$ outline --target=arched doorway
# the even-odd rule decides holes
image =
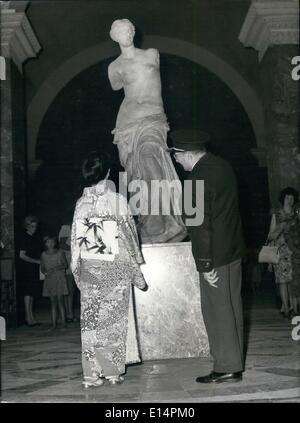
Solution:
[[[150,35],[144,38],[143,48],[152,47],[158,48],[161,53],[170,54],[188,59],[202,66],[210,71],[220,78],[232,91],[240,101],[249,117],[255,133],[257,147],[265,148],[264,129],[263,108],[261,103],[255,92],[246,80],[231,66],[220,58],[203,48],[188,42],[177,39],[158,36]],[[52,102],[60,91],[77,75],[91,66],[101,61],[118,54],[118,50],[113,42],[106,42],[92,47],[79,53],[71,58],[59,67],[43,84],[31,102],[28,108],[27,118],[28,126],[28,157],[29,163],[34,163],[36,159],[35,153],[37,137],[42,120]]]
[[[112,151],[117,155],[113,150],[111,131],[114,127],[117,111],[124,93],[112,91],[107,76],[107,67],[113,57],[110,57],[86,68],[65,85],[52,102],[40,125],[36,150],[37,157],[44,161],[33,182],[33,194],[31,204],[36,207],[37,214],[41,215],[45,226],[49,226],[52,231],[57,231],[61,223],[66,220],[82,190],[81,171],[82,161],[88,151],[101,147]],[[258,167],[257,163],[251,153],[251,149],[256,148],[256,135],[249,117],[240,101],[227,84],[207,69],[191,60],[171,54],[161,53],[161,71],[164,103],[171,129],[198,127],[208,131],[212,137],[211,149],[229,160],[238,174],[241,193],[241,202],[246,232],[251,243],[264,234],[257,217],[268,198],[266,183],[260,183],[266,180],[266,172]],[[257,202],[258,194],[261,199],[261,205]],[[252,215],[253,203],[256,209]]]

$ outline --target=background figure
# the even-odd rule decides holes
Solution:
[[[300,314],[300,206],[298,205],[295,209],[295,213],[296,219],[295,224],[291,226],[287,234],[287,243],[290,250],[292,254],[291,256],[292,268],[292,279],[290,283],[290,293],[293,310],[291,317],[293,317]]]
[[[38,221],[37,217],[33,216],[27,216],[24,221],[25,231],[21,240],[19,253],[20,263],[21,290],[24,297],[25,315],[25,321],[28,326],[36,326],[40,324],[35,321],[33,313],[33,299],[39,295],[39,271],[41,248],[40,240],[37,235]]]
[[[45,275],[43,290],[43,296],[50,297],[51,305],[52,325],[52,329],[56,329],[57,325],[57,308],[59,311],[63,328],[66,328],[66,320],[64,302],[64,296],[68,294],[67,284],[65,275],[65,271],[68,266],[68,264],[63,251],[57,248],[57,241],[56,237],[47,236],[44,238],[45,250],[41,256],[41,270]]]
[[[66,312],[66,318],[68,323],[72,322],[77,321],[77,319],[74,314],[74,299],[75,293],[77,289],[70,267],[71,257],[70,247],[71,241],[71,223],[68,223],[61,226],[59,234],[59,246],[63,251],[65,255],[68,265],[66,272],[66,278],[67,282],[68,294],[64,296],[64,300]]]
[[[251,287],[252,291],[255,292],[262,288],[263,270],[263,265],[256,260],[258,260],[259,248],[251,247],[253,248],[249,248],[243,260],[243,279],[246,284]]]
[[[295,222],[294,206],[298,201],[299,196],[297,191],[291,187],[287,187],[280,192],[279,199],[281,206],[279,209],[273,211],[269,230],[268,241],[279,247],[279,254],[280,258],[278,264],[274,265],[275,281],[279,286],[280,296],[282,302],[281,313],[288,318],[290,317],[289,302],[289,285],[292,280],[292,272],[291,253],[286,240],[286,236],[290,228]]]
[[[142,241],[151,243],[174,242],[183,240],[186,236],[186,231],[179,212],[180,192],[175,185],[174,195],[170,195],[170,213],[162,216],[162,197],[158,201],[159,215],[150,216],[151,204],[151,181],[155,180],[168,182],[177,181],[180,186],[174,166],[169,156],[165,151],[167,147],[166,140],[168,128],[161,95],[161,84],[159,66],[159,52],[155,49],[144,50],[136,48],[133,43],[135,29],[132,23],[126,19],[113,21],[110,33],[111,38],[119,44],[122,54],[108,66],[108,75],[113,90],[124,89],[125,96],[118,113],[114,135],[114,143],[118,146],[120,162],[128,174],[128,182],[135,180],[145,181],[147,185],[147,191],[142,191],[142,207],[143,211],[138,220],[138,231]]]
[[[129,361],[126,342],[129,329],[128,320],[130,309],[130,300],[132,293],[132,283],[142,290],[146,285],[139,266],[143,261],[139,246],[135,225],[125,198],[111,190],[107,180],[109,173],[108,158],[103,154],[97,158],[97,167],[92,159],[85,162],[84,174],[88,175],[87,180],[92,186],[84,189],[83,195],[77,202],[72,225],[71,246],[71,268],[77,285],[81,293],[81,326],[83,383],[84,387],[97,386],[103,385],[105,377],[112,384],[123,382],[121,375],[125,373],[125,364]],[[131,338],[134,345],[130,349],[135,355],[131,357],[130,363],[140,362],[137,346],[136,333]],[[135,331],[135,324],[130,328]]]
[[[243,318],[241,294],[241,259],[245,252],[239,209],[236,178],[230,165],[224,160],[210,153],[206,153],[204,145],[205,134],[196,134],[187,138],[181,138],[177,132],[177,138],[173,137],[174,145],[173,149],[175,160],[183,166],[186,171],[190,171],[188,178],[192,183],[193,189],[191,193],[194,207],[198,210],[203,206],[202,199],[197,198],[196,185],[198,180],[204,181],[204,222],[194,227],[191,221],[187,227],[192,243],[192,252],[200,278],[201,302],[203,317],[207,332],[211,354],[214,360],[213,370],[209,375],[197,377],[196,382],[201,383],[237,382],[241,380],[244,367],[243,340]]]

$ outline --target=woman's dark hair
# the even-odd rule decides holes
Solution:
[[[46,246],[46,242],[49,240],[53,240],[55,243],[55,247],[58,247],[58,241],[57,236],[53,235],[46,235],[48,236],[44,236],[43,241],[45,248]]]
[[[294,198],[294,204],[298,203],[299,195],[299,193],[294,188],[290,187],[287,187],[281,191],[279,195],[279,201],[282,206],[284,205],[284,200],[287,195],[292,195]]]
[[[97,183],[105,177],[107,173],[110,168],[110,163],[111,161],[109,153],[104,152],[98,153],[100,152],[92,151],[82,165],[82,173],[86,183],[92,185]]]

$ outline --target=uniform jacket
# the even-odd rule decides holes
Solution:
[[[228,264],[240,258],[244,255],[245,249],[239,210],[236,178],[230,164],[221,158],[207,152],[196,164],[187,179],[192,180],[193,192],[193,207],[197,208],[201,205],[196,203],[195,180],[204,180],[204,222],[200,225],[187,227],[192,244],[192,250],[198,272],[208,272],[215,268]]]

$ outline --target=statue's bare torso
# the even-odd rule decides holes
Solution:
[[[119,90],[124,89],[124,99],[119,110],[114,131],[114,143],[118,148],[120,162],[127,173],[129,182],[141,180],[146,184],[147,188],[142,190],[140,204],[143,211],[138,218],[138,230],[141,240],[147,243],[181,241],[186,235],[186,230],[180,216],[173,214],[180,194],[174,200],[170,197],[170,214],[151,214],[150,205],[152,201],[152,192],[151,187],[152,181],[168,181],[172,182],[178,178],[171,159],[166,150],[167,146],[166,140],[168,128],[161,95],[161,87],[159,54],[158,50],[152,48],[145,50],[136,48],[133,42],[135,31],[133,24],[127,19],[118,19],[112,23],[110,34],[112,40],[118,43],[121,50],[121,55],[108,66],[108,76],[113,90]],[[161,197],[157,198],[159,210],[161,210]]]
[[[122,54],[113,62],[109,65],[108,72],[110,82],[113,89],[116,90],[124,89],[125,97],[119,110],[116,124],[116,128],[122,128],[144,117],[157,114],[164,113],[163,103],[161,96],[161,85],[159,65],[159,52],[155,49],[142,50],[135,48],[133,57],[125,58]]]

